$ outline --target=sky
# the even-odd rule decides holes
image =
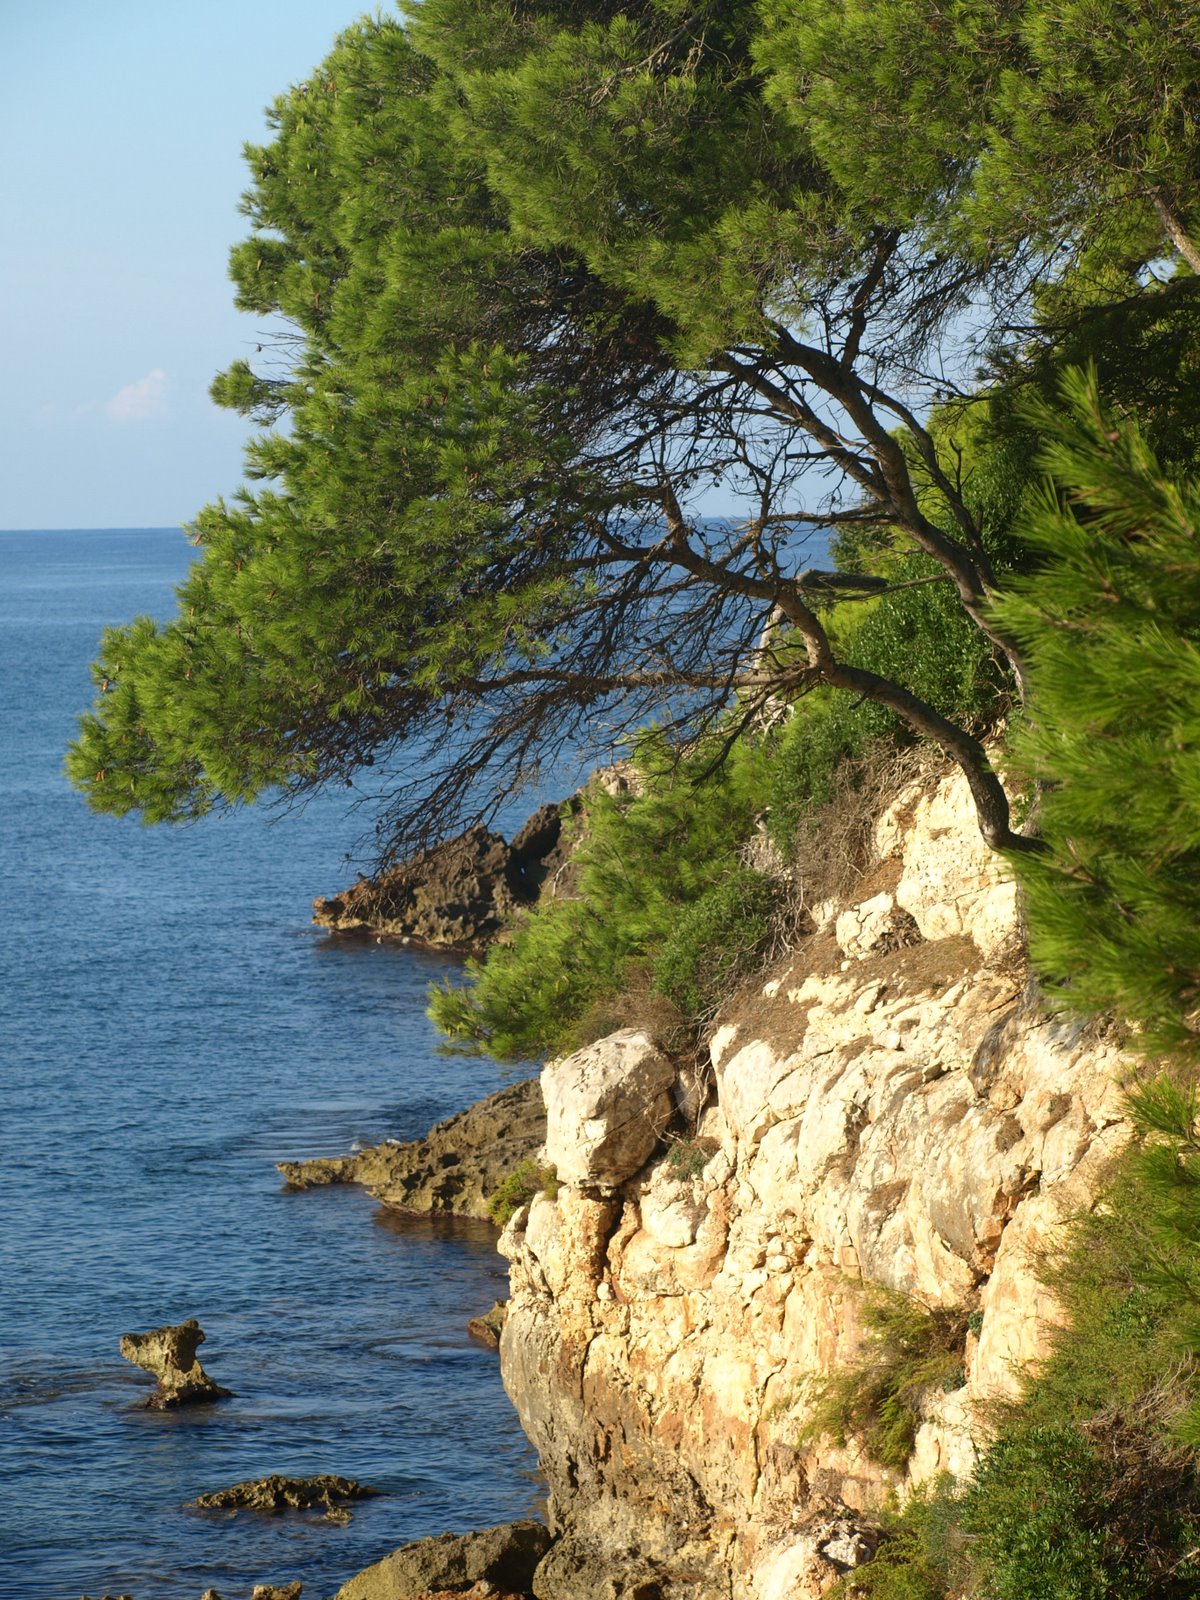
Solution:
[[[187,522],[206,502],[238,488],[247,421],[212,405],[207,389],[216,373],[255,349],[259,325],[234,310],[227,268],[228,249],[249,230],[237,207],[248,180],[240,150],[267,135],[263,108],[319,65],[335,37],[365,9],[351,0],[59,0],[43,7],[30,0],[0,0],[0,529],[172,526]]]

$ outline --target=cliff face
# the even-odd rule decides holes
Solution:
[[[512,1296],[501,1348],[504,1379],[549,1477],[552,1523],[565,1533],[537,1591],[556,1600],[689,1595],[694,1600],[783,1600],[820,1594],[872,1549],[869,1513],[889,1492],[946,1470],[968,1472],[984,1428],[977,1402],[1015,1392],[1015,1369],[1038,1356],[1057,1309],[1037,1274],[1062,1218],[1086,1205],[1101,1172],[1126,1137],[1118,1084],[1128,1065],[1102,1033],[1049,1019],[1038,1009],[1022,964],[1014,888],[978,836],[964,782],[955,776],[910,785],[876,822],[874,867],[847,902],[818,907],[816,933],[733,1007],[711,1043],[715,1101],[703,1115],[698,1141],[646,1157],[637,1137],[628,1158],[613,1155],[615,1134],[643,1119],[662,1129],[662,1071],[646,1041],[628,1033],[614,1040],[625,1098],[604,1080],[604,1044],[545,1072],[551,1158],[570,1181],[517,1213],[500,1243],[512,1264]],[[863,1284],[968,1313],[959,1387],[928,1395],[907,1473],[888,1473],[854,1445],[804,1438],[813,1375],[849,1366],[864,1349]]]

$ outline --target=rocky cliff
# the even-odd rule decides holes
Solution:
[[[516,1213],[500,1243],[511,1262],[511,1300],[501,1348],[504,1380],[546,1470],[556,1544],[540,1568],[535,1591],[548,1600],[717,1600],[783,1600],[818,1595],[872,1551],[871,1509],[939,1471],[968,1472],[986,1428],[985,1400],[1014,1393],[1016,1371],[1041,1351],[1057,1310],[1038,1273],[1062,1218],[1087,1204],[1100,1174],[1126,1137],[1119,1083],[1128,1066],[1112,1038],[1044,1015],[1023,966],[1014,887],[979,839],[964,782],[935,774],[908,786],[876,821],[870,870],[844,900],[813,908],[813,933],[729,1009],[711,1040],[711,1097],[691,1138],[676,1109],[690,1094],[644,1036],[627,1032],[546,1069],[547,1153],[563,1183]],[[962,1315],[961,1366],[946,1386],[924,1395],[908,1467],[887,1471],[854,1442],[810,1436],[815,1375],[852,1367],[866,1348],[863,1310],[869,1284]]]

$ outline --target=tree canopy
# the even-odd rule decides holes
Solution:
[[[1022,691],[1023,650],[992,610],[1004,519],[960,445],[968,414],[1074,341],[1094,346],[1096,320],[1133,305],[1167,345],[1193,314],[1191,273],[1163,265],[1168,257],[1192,263],[1195,49],[1180,32],[1196,8],[1137,3],[1087,7],[1086,29],[1069,39],[1044,4],[721,1],[422,1],[408,21],[365,19],[345,32],[317,73],[275,102],[270,143],[248,148],[250,236],[231,256],[238,305],[285,325],[258,365],[238,361],[214,383],[214,396],[265,425],[247,451],[248,487],[200,512],[190,532],[201,554],[165,627],[144,619],[105,633],[95,671],[101,692],[68,761],[95,806],[163,821],[377,769],[382,844],[401,849],[484,813],[564,746],[656,719],[680,740],[825,685],[885,707],[964,767],[989,841],[1016,847],[1005,795],[973,731],[906,681],[841,656],[830,611],[887,588],[895,568],[828,572],[808,555],[825,528],[855,549],[871,531],[924,563],[902,581],[944,583]],[[739,511],[706,519],[703,492],[717,486]]]

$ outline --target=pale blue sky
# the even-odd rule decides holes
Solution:
[[[278,94],[310,74],[340,31],[365,9],[351,0],[58,0],[0,0],[0,528],[162,526],[185,522],[208,500],[238,487],[245,422],[212,406],[206,392],[214,373],[254,348],[257,323],[234,312],[226,267],[228,248],[247,231],[236,206],[246,182],[240,146],[265,136],[263,109]]]

